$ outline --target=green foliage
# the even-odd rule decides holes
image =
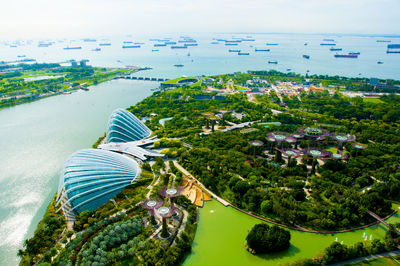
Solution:
[[[289,248],[290,244],[290,232],[275,225],[270,227],[268,224],[263,223],[261,224],[256,224],[250,231],[246,238],[248,248],[256,253],[268,253],[280,251],[284,250]]]

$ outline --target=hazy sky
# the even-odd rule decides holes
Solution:
[[[361,33],[400,34],[400,0],[95,0],[2,0],[0,15],[0,39],[9,38],[60,37],[111,35],[153,33],[188,32],[288,32],[311,33]]]

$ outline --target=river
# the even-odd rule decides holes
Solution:
[[[1,142],[0,159],[0,265],[14,265],[19,262],[16,254],[25,239],[31,236],[38,223],[42,217],[51,198],[57,190],[59,174],[64,161],[70,154],[79,149],[90,147],[105,131],[108,118],[113,110],[119,107],[125,108],[135,104],[153,93],[149,90],[158,86],[158,83],[145,81],[114,80],[92,87],[87,91],[79,91],[69,95],[60,95],[5,109],[0,111],[0,136]]]

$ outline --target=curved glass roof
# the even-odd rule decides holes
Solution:
[[[108,123],[107,132],[107,143],[114,142],[124,142],[135,141],[143,139],[149,137],[151,133],[150,129],[141,121],[134,115],[128,111],[123,109],[116,109],[111,115]]]
[[[67,159],[61,172],[57,197],[57,205],[61,203],[60,209],[63,208],[66,215],[75,214],[79,214],[83,211],[87,210],[91,211],[99,207],[114,197],[128,185],[137,180],[141,173],[141,169],[136,161],[120,154],[104,150],[96,149],[84,149],[74,153]]]

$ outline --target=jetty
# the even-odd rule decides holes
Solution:
[[[170,80],[171,79],[165,78],[148,77],[139,77],[127,75],[125,76],[117,76],[113,79],[125,79],[138,80],[151,81],[155,81],[162,82]]]

